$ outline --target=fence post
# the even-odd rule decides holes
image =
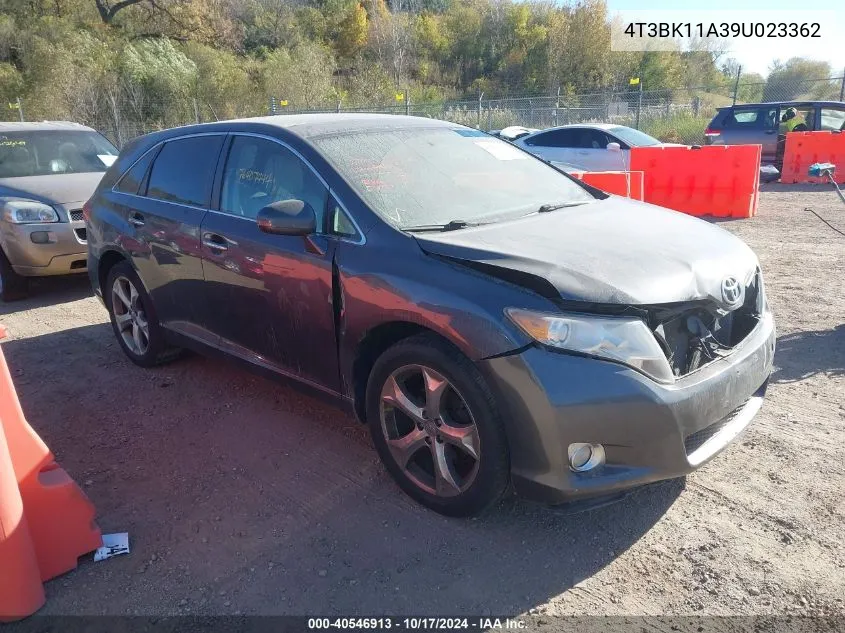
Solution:
[[[340,113],[341,109],[341,100],[339,97],[336,103],[336,113]]]
[[[534,107],[533,100],[529,99],[529,122],[527,126],[528,127],[535,127],[534,124]]]
[[[482,105],[483,91],[479,90],[477,105],[477,129],[481,129],[481,119]]]
[[[693,113],[695,118],[699,117],[700,103],[700,97],[696,95],[693,99]]]
[[[24,122],[24,113],[20,97],[18,96],[16,101],[17,103],[17,110],[18,108],[20,122]]]
[[[637,106],[635,128],[639,130],[640,122],[640,117],[642,104],[643,86],[643,82],[640,80],[638,83],[638,101]]]
[[[844,100],[845,100],[845,69],[843,69],[843,75],[840,88],[839,99],[840,102]]]
[[[742,66],[740,65],[737,70],[737,74],[734,86],[733,97],[733,105],[736,105],[737,98],[738,92],[738,86],[741,74]]]
[[[556,98],[554,116],[554,126],[558,126],[558,113],[560,106],[560,85],[558,85],[556,94]]]
[[[408,88],[406,88],[405,93],[405,105],[406,115],[410,115],[411,103],[411,101],[410,92]]]
[[[489,132],[492,128],[492,102],[488,101],[487,116],[487,131]]]
[[[194,97],[192,100],[195,117],[195,121],[198,125],[200,122],[200,117],[198,105],[196,98]]]

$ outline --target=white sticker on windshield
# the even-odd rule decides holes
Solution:
[[[102,154],[97,156],[105,166],[110,167],[116,160],[117,156],[113,155],[108,155]]]
[[[528,158],[526,154],[505,142],[489,139],[475,141],[475,144],[489,153],[499,160],[519,160]]]

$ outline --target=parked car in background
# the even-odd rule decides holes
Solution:
[[[489,132],[492,135],[507,141],[511,142],[517,139],[528,135],[539,130],[535,128],[528,128],[521,126],[510,126],[499,130],[493,130]]]
[[[116,159],[118,151],[109,141],[92,129],[74,123],[58,122],[38,123],[0,123],[0,296],[5,302],[26,296],[29,277],[85,272],[87,264],[87,237],[82,212],[83,203],[91,196],[105,171]]]
[[[627,170],[630,163],[630,148],[635,147],[647,147],[674,144],[665,144],[645,133],[630,127],[611,124],[580,124],[562,126],[542,130],[516,139],[513,143],[545,160],[570,165],[574,168],[585,171],[612,171]]]
[[[779,170],[782,160],[783,143],[787,130],[787,111],[794,108],[797,117],[794,123],[801,123],[795,131],[815,131],[819,130],[838,131],[845,131],[845,103],[834,101],[791,101],[744,104],[720,108],[704,132],[704,142],[708,145],[725,145],[758,144],[762,145],[762,163],[768,165],[774,164]]]
[[[484,132],[437,120],[393,115],[315,114],[271,117],[191,126],[140,137],[125,148],[85,207],[89,230],[89,278],[108,310],[117,342],[131,361],[145,367],[174,359],[182,346],[227,356],[274,376],[293,378],[350,406],[368,426],[381,459],[402,490],[422,504],[447,515],[473,515],[496,501],[512,486],[519,495],[550,503],[613,495],[636,485],[686,474],[713,457],[741,432],[760,408],[772,364],[775,333],[756,256],[739,238],[712,224],[679,213],[605,194],[576,182],[544,162]]]

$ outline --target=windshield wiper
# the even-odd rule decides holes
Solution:
[[[553,204],[545,204],[539,207],[537,210],[538,213],[542,213],[549,212],[565,208],[579,206],[589,204],[594,201],[574,201],[570,202]]]
[[[470,223],[464,220],[452,220],[445,224],[419,225],[417,226],[403,227],[403,230],[413,232],[438,231],[442,232],[462,229],[472,226],[479,226],[479,223]]]

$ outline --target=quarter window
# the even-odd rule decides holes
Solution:
[[[308,203],[316,213],[318,230],[323,231],[328,191],[319,179],[303,161],[291,151],[279,144],[269,140],[250,136],[236,136],[232,141],[226,162],[221,190],[220,211],[229,214],[254,219],[261,208],[278,201],[297,199]]]
[[[332,197],[329,201],[330,233],[342,237],[357,239],[359,235],[354,225],[344,210]]]
[[[223,135],[204,135],[184,138],[166,142],[153,163],[147,190],[147,197],[183,204],[202,207],[208,206],[211,187],[223,139]]]
[[[121,177],[115,188],[118,191],[131,194],[137,194],[152,161],[156,154],[156,150],[150,150],[143,156]]]

